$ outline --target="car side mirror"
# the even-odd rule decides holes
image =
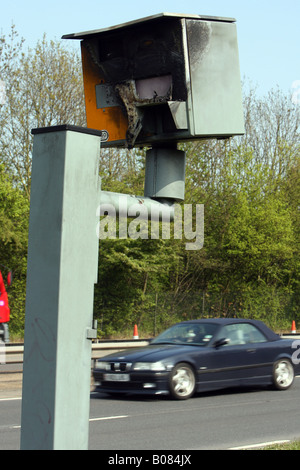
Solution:
[[[214,347],[217,348],[221,347],[222,346],[226,345],[230,343],[230,339],[226,338],[222,338],[218,340],[217,339],[215,343],[214,342]]]

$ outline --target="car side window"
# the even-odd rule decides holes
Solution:
[[[230,340],[227,346],[249,344],[261,342],[266,342],[267,340],[263,333],[257,328],[253,325],[249,323],[235,323],[237,324],[232,324],[224,326],[222,330],[221,336]]]

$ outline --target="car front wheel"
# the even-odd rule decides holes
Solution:
[[[273,383],[276,389],[281,390],[285,390],[289,388],[292,384],[294,380],[294,370],[293,366],[289,360],[284,358],[285,359],[281,359],[274,364],[273,373]]]
[[[187,399],[191,397],[194,393],[196,384],[195,375],[193,370],[191,366],[185,363],[178,363],[172,371],[170,379],[170,392],[173,398],[181,400]]]

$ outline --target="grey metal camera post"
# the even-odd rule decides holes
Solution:
[[[99,158],[101,134],[69,126],[33,130],[34,138],[29,236],[24,351],[21,444],[21,449],[87,449],[88,443],[91,350],[91,339],[93,335],[93,288],[97,280],[98,262],[98,240],[95,235],[96,211],[100,201]]]

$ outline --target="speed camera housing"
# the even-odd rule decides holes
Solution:
[[[87,123],[88,127],[102,131],[102,146],[133,147],[208,138],[225,138],[244,133],[242,101],[237,36],[235,20],[231,18],[210,17],[197,15],[182,15],[163,13],[157,15],[105,29],[65,35],[63,39],[81,39],[81,48]]]

